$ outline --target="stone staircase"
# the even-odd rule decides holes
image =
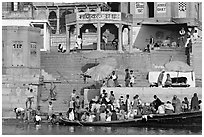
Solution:
[[[66,54],[55,52],[48,53],[44,52],[41,52],[41,67],[46,73],[50,74],[62,83],[55,83],[56,87],[57,96],[57,100],[53,101],[54,111],[57,112],[66,112],[68,108],[68,104],[67,103],[70,99],[71,92],[76,89],[79,96],[82,88],[92,85],[94,83],[88,83],[84,84],[83,80],[80,76],[81,68],[88,63],[94,63],[96,60],[94,59],[88,59],[83,57],[84,53],[74,53]],[[132,69],[136,78],[135,81],[134,87],[148,87],[149,85],[147,78],[148,71],[159,71],[158,69],[154,68],[152,64],[163,65],[171,60],[177,60],[186,62],[186,58],[185,54],[183,50],[176,51],[168,50],[160,51],[155,51],[151,53],[133,53],[129,54],[125,53],[112,53],[106,52],[107,56],[111,57],[116,59],[117,63],[116,70],[118,77],[118,81],[123,87],[125,83],[124,81],[125,71],[123,71],[127,68]],[[48,108],[48,100],[46,100],[49,95],[49,84],[46,84],[48,90],[42,90],[41,94],[41,98],[40,102],[41,110],[46,113]],[[97,59],[97,63],[103,62],[104,58],[100,59]]]

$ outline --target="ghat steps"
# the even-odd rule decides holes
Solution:
[[[62,83],[56,83],[57,100],[53,101],[54,111],[57,112],[66,112],[68,108],[67,100],[69,101],[72,90],[75,89],[77,90],[77,94],[80,94],[81,87],[82,88],[90,85],[94,83],[89,83],[83,84],[83,80],[80,76],[81,68],[88,63],[96,63],[94,62],[101,63],[104,58],[94,59],[88,59],[83,56],[89,51],[86,52],[65,54],[56,52],[47,53],[45,52],[41,52],[41,67],[45,72],[62,81]],[[186,62],[186,58],[184,50],[161,50],[159,51],[154,51],[150,53],[144,53],[140,52],[136,53],[121,53],[111,52],[103,53],[110,57],[115,58],[117,62],[116,71],[118,75],[118,80],[121,85],[124,86],[124,80],[125,74],[124,70],[127,68],[134,70],[134,74],[136,77],[134,86],[141,87],[145,87],[150,86],[146,78],[149,71],[158,71],[159,67],[163,66],[163,65],[171,60],[177,60],[181,61]],[[48,108],[48,101],[45,101],[49,94],[49,90],[42,90],[41,95],[40,105],[42,110],[46,113]],[[49,84],[48,87],[49,89]]]

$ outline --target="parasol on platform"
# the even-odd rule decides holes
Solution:
[[[192,71],[193,73],[193,68],[186,63],[181,61],[172,61],[170,62],[165,64],[164,66],[166,71],[172,71],[177,72],[177,78],[179,74],[179,72],[191,72],[192,78],[193,81],[193,76]]]
[[[170,71],[183,72],[190,72],[194,70],[187,64],[181,61],[172,61],[164,65],[166,71]]]
[[[100,64],[95,67],[92,68],[87,70],[85,73],[87,75],[91,76],[91,79],[94,81],[99,81],[104,79],[112,73],[112,71],[114,71],[116,67],[117,63],[115,59],[113,58],[108,58],[106,59]]]

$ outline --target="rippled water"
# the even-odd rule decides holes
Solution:
[[[68,126],[50,125],[46,123],[42,123],[39,127],[33,124],[26,124],[22,122],[13,123],[3,122],[2,127],[2,134],[5,135],[92,135],[90,134],[99,135],[173,135],[171,134],[178,135],[201,135],[203,130],[199,129],[188,129],[168,128],[148,128],[128,127],[85,127],[79,126],[73,127],[75,126]]]

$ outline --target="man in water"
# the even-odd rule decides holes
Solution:
[[[14,108],[14,110],[12,111],[14,111],[16,115],[16,118],[17,120],[20,115],[20,119],[24,119],[23,118],[25,114],[25,110],[23,108],[19,107],[18,108]]]

